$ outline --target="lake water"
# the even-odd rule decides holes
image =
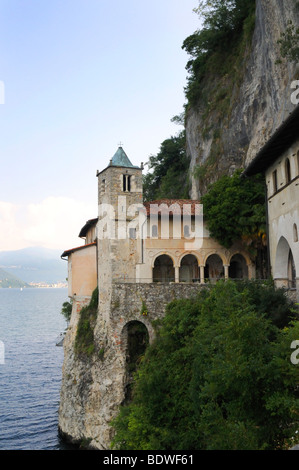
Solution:
[[[67,289],[33,289],[0,289],[0,344],[4,350],[4,357],[0,357],[0,450],[59,450],[72,448],[62,442],[58,434],[58,414],[63,356],[63,348],[56,346],[56,338],[66,329],[66,321],[60,312],[63,302],[68,300]]]

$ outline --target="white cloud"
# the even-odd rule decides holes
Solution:
[[[14,249],[18,249],[23,247],[20,238],[20,228],[17,222],[21,210],[20,206],[15,205],[10,203],[0,201],[0,251],[11,249],[14,245]]]
[[[56,249],[66,249],[83,244],[82,240],[78,238],[79,231],[88,219],[96,217],[96,213],[97,209],[96,205],[83,203],[70,198],[58,197],[49,197],[38,203],[32,203],[26,206],[18,206],[13,204],[0,201],[0,250],[15,250],[30,246],[41,246]]]

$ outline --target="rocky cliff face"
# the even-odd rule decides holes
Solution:
[[[286,29],[288,21],[292,20],[295,26],[299,27],[299,15],[295,0],[257,0],[255,28],[251,42],[246,50],[241,72],[238,82],[233,84],[230,96],[231,106],[228,115],[224,116],[221,120],[217,119],[216,111],[212,112],[207,116],[205,105],[199,102],[198,106],[189,109],[186,116],[187,153],[190,159],[190,178],[192,182],[190,197],[195,199],[205,192],[207,186],[218,178],[222,173],[231,173],[237,168],[246,166],[268,139],[294,108],[291,99],[292,92],[291,83],[298,78],[298,67],[284,60],[278,65],[277,60],[281,58],[278,41],[282,32]],[[202,172],[202,178],[194,178],[194,169],[199,166],[208,166],[208,171]],[[212,160],[217,147],[218,156]],[[210,133],[205,132],[208,126]],[[209,160],[213,162],[208,165]]]
[[[146,284],[120,284],[110,285],[110,294],[104,302],[100,302],[94,333],[96,347],[94,353],[88,357],[76,354],[74,346],[81,308],[88,303],[90,299],[74,301],[71,319],[64,341],[64,361],[62,373],[62,381],[59,412],[59,431],[66,440],[74,444],[89,448],[101,450],[109,450],[113,436],[111,421],[118,413],[121,405],[126,398],[126,388],[130,383],[130,379],[127,366],[130,361],[128,346],[129,339],[128,334],[130,326],[134,323],[143,324],[148,331],[150,343],[154,338],[155,334],[154,325],[155,320],[164,317],[166,305],[176,298],[189,298],[195,295],[201,287],[196,283],[167,284],[162,283]],[[146,304],[149,313],[145,316],[141,315],[142,301]]]

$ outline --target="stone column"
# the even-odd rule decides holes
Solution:
[[[224,274],[225,280],[228,280],[229,278],[229,265],[223,265],[224,267]]]
[[[175,266],[175,282],[178,283],[179,283],[179,266]]]
[[[200,267],[200,283],[203,284],[205,283],[204,272],[205,266],[203,265],[198,266]]]

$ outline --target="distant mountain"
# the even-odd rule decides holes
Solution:
[[[28,283],[32,282],[39,283],[37,282],[54,283],[67,280],[67,262],[61,259],[60,257],[63,251],[46,249],[41,247],[32,247],[14,251],[0,251],[0,269],[4,270],[8,273]]]
[[[29,287],[29,285],[25,282],[0,268],[0,288],[10,288],[8,287],[14,288]]]

